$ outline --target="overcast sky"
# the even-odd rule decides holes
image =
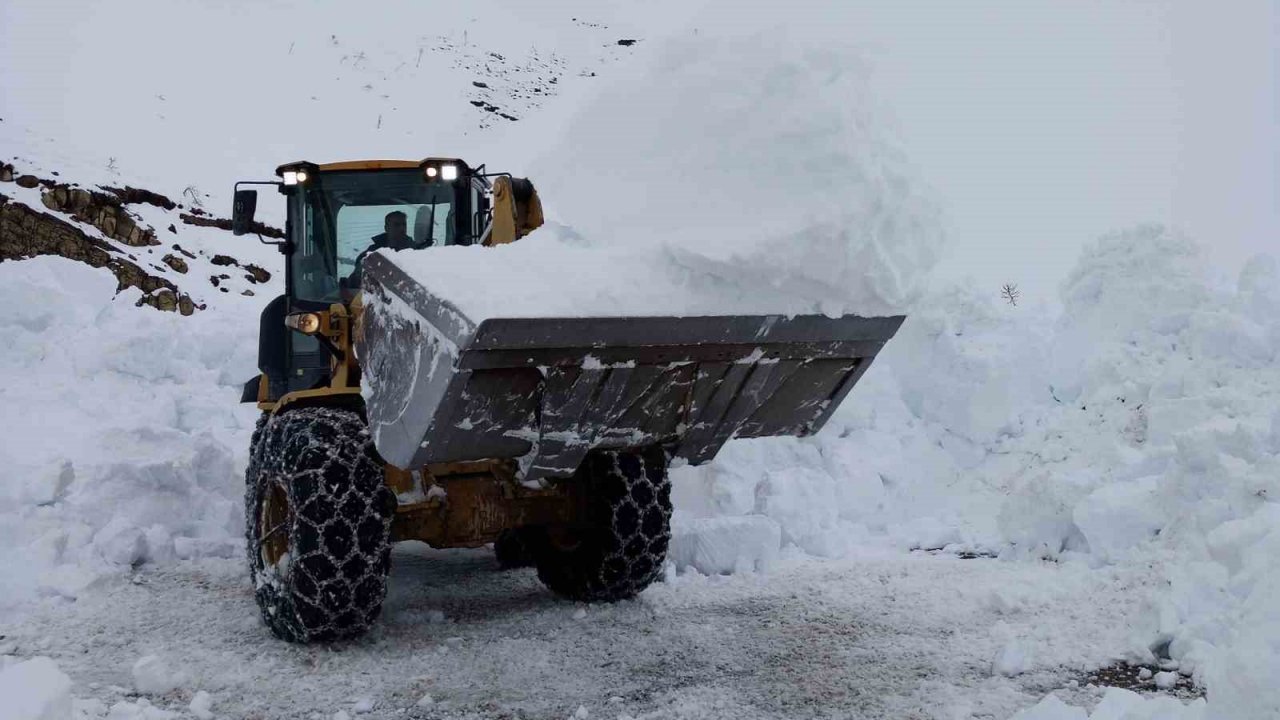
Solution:
[[[851,31],[875,59],[876,81],[885,100],[895,109],[908,153],[945,201],[952,238],[940,273],[953,278],[972,274],[980,283],[1017,282],[1031,295],[1055,298],[1057,283],[1074,262],[1083,243],[1113,229],[1144,221],[1172,222],[1198,239],[1222,267],[1234,269],[1251,253],[1280,247],[1277,171],[1277,1],[1233,0],[1226,2],[991,0],[957,3],[909,1],[858,3],[858,23]]]

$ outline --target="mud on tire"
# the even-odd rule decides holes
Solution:
[[[570,599],[587,602],[610,602],[633,597],[658,579],[662,572],[670,538],[669,522],[672,509],[666,457],[660,446],[638,450],[594,453],[588,456],[573,481],[586,483],[588,495],[585,523],[566,534],[549,531],[540,537],[535,554],[538,577],[553,592]]]
[[[328,408],[302,408],[274,416],[262,429],[250,459],[245,502],[247,550],[251,578],[264,622],[277,637],[294,642],[324,641],[354,636],[363,632],[378,618],[385,595],[390,559],[390,527],[395,505],[394,497],[384,483],[383,472],[363,420],[353,412]]]

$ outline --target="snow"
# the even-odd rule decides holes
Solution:
[[[49,3],[6,3],[8,28],[55,16],[77,42],[47,44],[48,64],[23,61],[31,43],[0,43],[7,68],[1,142],[21,168],[78,182],[147,185],[176,197],[196,178],[223,204],[230,181],[294,157],[423,156],[426,136],[499,164],[524,152],[554,222],[509,248],[438,249],[414,271],[479,317],[502,313],[889,312],[909,308],[910,317],[824,431],[813,438],[732,441],[710,466],[673,468],[676,511],[669,578],[631,603],[583,608],[556,602],[528,571],[497,575],[485,552],[398,548],[386,614],[370,637],[332,651],[277,644],[262,628],[242,571],[242,472],[256,409],[236,404],[241,384],[255,373],[257,312],[283,286],[278,276],[251,298],[192,285],[209,309],[190,318],[139,309],[108,273],[50,257],[0,263],[3,357],[0,511],[0,717],[25,717],[326,716],[392,712],[428,701],[442,714],[562,717],[624,697],[627,716],[754,717],[856,712],[868,717],[1016,717],[1025,720],[1248,719],[1280,717],[1280,411],[1280,268],[1263,255],[1226,280],[1213,267],[1224,237],[1190,237],[1154,224],[1120,229],[1086,246],[1059,291],[1010,306],[984,285],[926,282],[946,223],[872,106],[863,54],[789,33],[670,32],[664,12],[608,8],[613,28],[572,30],[546,10],[480,3],[434,22],[458,52],[431,49],[411,72],[405,56],[423,30],[354,11],[325,9],[326,29],[284,40],[264,23],[236,24],[240,52],[224,76],[190,70],[227,61],[224,32],[175,33],[131,46],[149,10],[180,14],[187,25],[223,29],[223,9],[194,3],[69,14]],[[484,132],[426,104],[462,98],[487,49],[534,63],[527,22],[539,27],[537,58],[562,57],[562,91],[517,124]],[[1207,691],[1207,701],[1072,685],[1077,674],[1123,660],[1161,667],[1165,684],[1187,676]],[[278,272],[275,251],[213,231],[182,226],[176,240],[195,253],[227,252]],[[101,77],[77,70],[106,58],[151,75],[110,84],[132,111],[100,113]],[[415,112],[387,113],[382,134],[367,131],[381,108],[397,107],[429,78],[441,89]],[[175,148],[194,153],[191,134],[216,126],[218,152],[174,164]],[[627,63],[606,42],[653,27]],[[0,192],[40,208],[38,193],[3,184]],[[174,220],[156,208],[139,210],[159,230]],[[179,48],[193,63],[155,62]],[[594,94],[578,75],[600,71]],[[388,90],[370,102],[365,82]]]
[[[213,703],[213,698],[207,691],[201,690],[196,692],[188,706],[189,711],[199,720],[212,720],[215,716],[212,711]]]
[[[1200,720],[1211,716],[1205,714],[1206,705],[1203,699],[1185,705],[1175,699],[1166,697],[1150,699],[1124,689],[1110,688],[1091,714],[1081,708],[1070,706],[1051,694],[1035,706],[1016,714],[1012,720]]]
[[[1025,673],[1033,667],[1031,655],[1023,644],[1015,639],[1006,643],[996,656],[992,665],[993,673],[1007,677],[1013,677]]]
[[[10,664],[6,662],[0,672],[0,718],[7,720],[60,720],[71,717],[72,699],[70,692],[72,683],[69,677],[59,669],[54,661],[46,657],[36,657],[31,659]]]
[[[764,516],[746,516],[686,519],[678,516],[672,520],[672,537],[667,559],[679,570],[693,569],[706,575],[756,571],[765,572],[777,560],[781,541],[781,527],[775,520]]]
[[[146,655],[135,662],[132,667],[131,672],[134,687],[139,693],[151,695],[162,695],[178,688],[184,683],[185,679],[182,673],[176,670],[171,662],[157,655]]]
[[[667,41],[644,67],[620,74],[568,121],[563,137],[535,167],[552,223],[514,244],[490,248],[458,247],[385,253],[435,294],[453,301],[474,323],[489,317],[766,314],[889,315],[903,311],[919,297],[944,239],[937,209],[872,112],[862,59],[849,47],[800,42],[781,34],[746,38],[700,37]]]

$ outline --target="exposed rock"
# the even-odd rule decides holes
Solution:
[[[174,299],[174,309],[181,310],[182,306],[176,287],[166,279],[152,275],[136,264],[121,257],[118,250],[102,240],[92,237],[71,223],[0,195],[0,261],[19,260],[41,255],[56,255],[111,271],[117,279],[117,293],[129,287],[136,287],[144,293],[144,303],[161,309],[162,299],[149,300],[157,290],[167,291]],[[196,306],[188,299],[188,306],[194,310]]]
[[[179,244],[176,243],[172,245],[172,249],[183,255],[187,258],[191,259],[195,259],[196,255],[182,248]]]
[[[171,312],[175,311],[185,316],[192,315],[197,308],[203,309],[203,305],[197,307],[187,294],[177,294],[173,291],[166,288],[140,298],[136,304],[138,306],[147,305],[162,311]]]
[[[216,266],[239,266],[238,262],[235,258],[225,255],[217,254],[212,258],[211,263]]]
[[[175,271],[185,274],[189,269],[187,262],[183,259],[173,254],[167,254],[162,259],[162,261]]]
[[[148,190],[128,186],[120,188],[101,186],[103,190],[113,194],[124,204],[134,204],[139,203],[148,204],[168,210],[173,210],[178,206],[173,201],[161,194]]]
[[[15,168],[12,164],[4,163],[0,165],[0,182],[12,182],[14,179],[14,172]]]
[[[210,282],[215,288],[220,286],[221,279],[217,275],[213,276],[210,276]]]
[[[267,283],[271,278],[271,273],[263,268],[251,263],[245,265],[243,269],[249,273],[246,277],[250,282],[257,283]]]
[[[174,234],[178,234],[176,228],[174,224],[170,224],[168,227],[168,231]]]
[[[253,296],[256,294],[250,289],[244,289],[241,294],[245,296]]]
[[[31,189],[36,187],[39,183],[38,179],[32,175],[22,175],[15,180],[20,187]]]
[[[42,203],[49,209],[70,214],[76,219],[94,226],[110,238],[130,246],[141,247],[160,244],[153,230],[140,226],[134,216],[124,207],[116,196],[61,184],[55,184],[41,195]]]
[[[193,209],[190,213],[180,213],[180,219],[186,224],[195,226],[212,227],[228,231],[232,231],[232,223],[230,219],[212,217],[197,209]],[[276,239],[284,239],[284,231],[260,222],[254,222],[251,231],[256,234]]]

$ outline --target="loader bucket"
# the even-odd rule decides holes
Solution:
[[[805,436],[819,431],[905,317],[749,316],[535,318],[471,320],[448,301],[416,282],[385,256],[371,254],[364,263],[364,318],[357,339],[368,419],[377,450],[388,463],[402,468],[481,459],[518,459],[522,478],[527,483],[571,475],[589,450],[664,444],[678,457],[696,465],[711,460],[730,437]]]

